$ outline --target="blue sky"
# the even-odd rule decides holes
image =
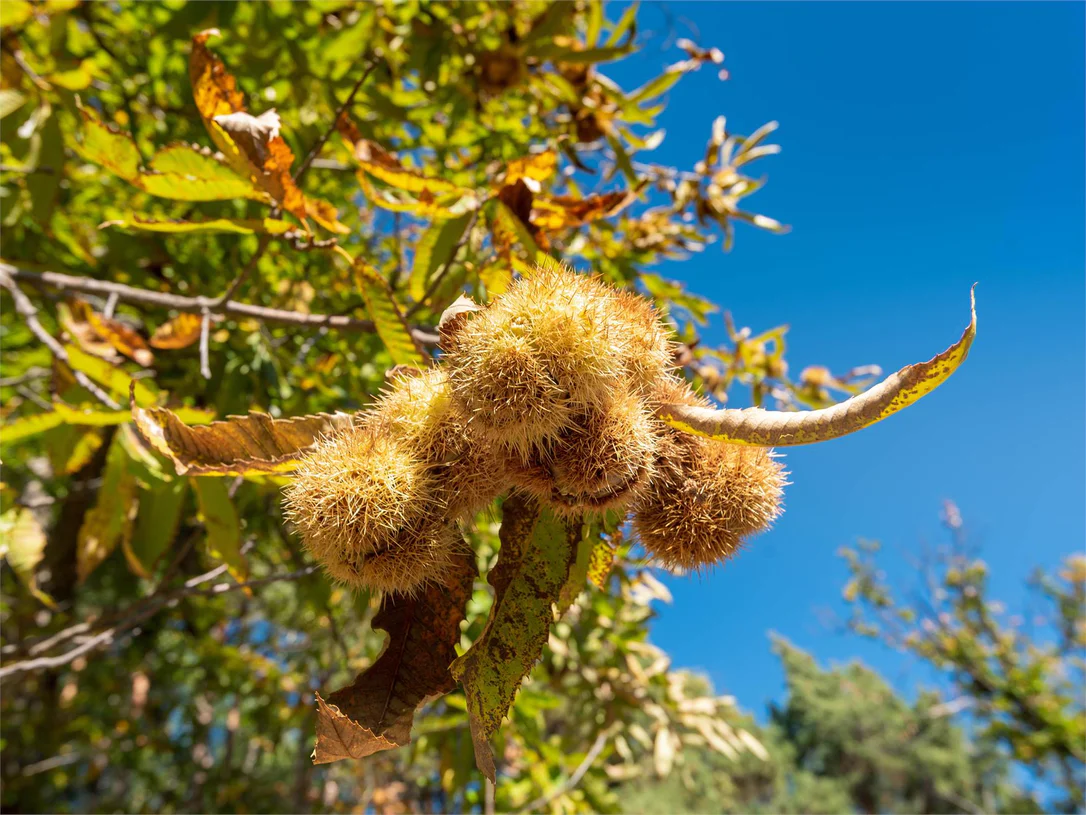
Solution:
[[[862,536],[883,541],[891,580],[907,586],[912,576],[908,555],[946,540],[938,520],[943,499],[955,500],[992,570],[993,593],[1016,608],[1024,600],[1023,580],[1035,566],[1050,567],[1086,542],[1084,522],[1084,299],[1084,5],[1072,3],[668,3],[666,9],[681,37],[683,20],[696,26],[699,43],[724,50],[731,79],[721,83],[710,69],[688,77],[673,90],[661,122],[669,134],[651,160],[689,168],[702,155],[714,116],[727,114],[730,128],[745,133],[775,118],[783,153],[759,163],[770,179],[750,207],[794,226],[783,238],[740,226],[730,255],[716,248],[660,270],[729,309],[755,332],[788,322],[791,370],[822,363],[837,371],[874,362],[887,372],[930,357],[957,339],[968,319],[968,287],[978,280],[978,339],[966,364],[946,385],[907,411],[853,437],[787,452],[792,481],[783,519],[735,560],[705,578],[668,579],[675,603],[662,609],[653,636],[683,666],[704,669],[719,687],[759,714],[784,685],[767,633],[774,630],[828,662],[860,657],[904,690],[931,679],[931,674],[880,648],[828,630],[815,614],[819,608],[841,609],[840,592],[848,573],[834,551]],[[674,48],[664,51],[666,17],[660,5],[644,6],[641,26],[659,33],[645,51],[610,68],[611,77],[630,89],[681,56]],[[719,314],[703,332],[710,343],[724,340]]]

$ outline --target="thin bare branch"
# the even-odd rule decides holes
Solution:
[[[337,108],[331,124],[311,149],[295,173],[293,179],[295,183],[300,185],[301,180],[333,132],[335,132],[336,126],[342,114],[349,108],[358,92],[365,81],[377,66],[376,58],[367,67],[359,78],[345,101]]]
[[[21,315],[32,333],[53,353],[54,357],[72,369],[73,374],[77,382],[101,402],[112,409],[119,409],[120,405],[116,402],[103,390],[81,371],[72,367],[66,350],[41,324],[37,316],[37,309],[30,300],[15,283],[14,268],[6,264],[0,264],[0,286],[8,290],[13,298],[17,312]]]
[[[123,284],[52,272],[37,272],[0,261],[0,273],[7,273],[13,279],[40,288],[49,288],[108,296],[116,291],[121,301],[138,303],[190,313],[202,314],[206,308],[213,314],[257,319],[266,323],[288,324],[353,332],[375,333],[373,321],[338,315],[308,314],[253,305],[230,300],[215,307],[215,298],[183,296],[137,288]],[[424,327],[411,327],[412,335],[423,345],[437,345],[439,339],[436,333]]]
[[[579,783],[603,750],[611,734],[610,728],[605,728],[597,736],[585,757],[567,781],[559,785],[548,793],[530,802],[520,809],[519,813],[527,813],[539,811],[556,798],[576,788]]]
[[[200,356],[200,371],[201,375],[205,380],[209,380],[211,376],[209,361],[209,342],[211,318],[211,314],[209,310],[205,309],[202,315],[199,346]]]

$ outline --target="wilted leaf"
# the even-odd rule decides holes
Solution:
[[[502,181],[502,185],[513,185],[517,180],[524,179],[531,190],[537,194],[540,190],[540,182],[548,180],[555,174],[558,166],[558,156],[554,150],[549,149],[544,151],[514,160],[507,165]]]
[[[428,284],[433,274],[451,259],[456,248],[471,220],[470,213],[457,218],[435,221],[422,236],[416,245],[413,263],[408,288],[409,293],[414,300],[419,301],[423,298]]]
[[[635,200],[640,187],[626,192],[614,192],[580,198],[561,196],[546,198],[537,197],[534,202],[531,216],[533,225],[545,232],[554,232],[562,229],[580,226],[589,222],[617,214]]]
[[[202,477],[191,480],[197,497],[199,512],[207,532],[207,548],[211,557],[226,564],[231,575],[240,582],[247,578],[248,568],[246,560],[241,551],[241,536],[240,521],[235,507],[229,494],[227,482],[219,478]]]
[[[149,346],[160,349],[180,349],[190,346],[199,340],[201,331],[202,320],[199,315],[182,312],[157,328],[149,340]]]
[[[415,340],[408,325],[394,300],[387,282],[381,274],[359,257],[355,259],[353,269],[355,284],[365,303],[369,317],[374,323],[376,332],[388,350],[394,363],[405,365],[425,365],[426,356]]]
[[[140,493],[138,513],[133,533],[128,541],[123,541],[125,558],[131,570],[139,576],[149,579],[156,563],[173,541],[181,517],[188,480],[179,477],[166,481],[158,481]]]
[[[31,510],[20,507],[13,507],[0,514],[0,551],[20,580],[36,598],[50,607],[54,606],[52,599],[37,587],[36,568],[42,559],[47,541],[46,536]]]
[[[460,629],[476,572],[472,557],[462,558],[443,584],[431,584],[417,597],[394,595],[387,597],[381,610],[373,619],[373,628],[388,631],[388,636],[381,656],[350,685],[331,694],[327,706],[319,701],[315,763],[325,763],[343,758],[357,758],[409,743],[415,711],[428,700],[449,692],[456,684],[448,668],[455,658]]]
[[[975,301],[971,291],[971,320],[959,341],[930,360],[905,367],[864,393],[828,408],[805,412],[767,411],[755,408],[718,410],[684,405],[667,405],[661,408],[660,416],[667,424],[684,431],[732,443],[769,447],[808,444],[840,437],[867,427],[914,403],[948,379],[966,359],[976,333]]]
[[[350,426],[353,418],[347,414],[320,414],[277,420],[266,414],[253,412],[245,416],[235,416],[200,427],[189,427],[174,412],[165,408],[139,408],[134,396],[131,405],[133,417],[140,434],[154,449],[174,461],[178,474],[244,475],[251,473],[286,472],[294,468],[293,462],[322,436]]]
[[[465,654],[452,664],[452,674],[464,685],[477,766],[492,782],[496,776],[489,739],[497,730],[512,704],[520,684],[538,659],[546,642],[553,617],[552,605],[557,602],[570,570],[581,533],[580,522],[562,522],[548,509],[541,509],[531,500],[512,493],[504,502],[498,563],[487,577],[495,596],[488,621],[480,637]]]
[[[198,221],[182,220],[162,220],[142,219],[136,214],[127,218],[105,222],[98,228],[115,227],[132,231],[146,231],[166,233],[215,232],[223,233],[244,234],[265,233],[275,235],[282,235],[298,228],[286,221],[268,218],[260,219],[237,219],[221,218]]]
[[[119,321],[97,313],[85,301],[74,301],[71,307],[73,318],[87,322],[97,336],[114,349],[145,367],[153,363],[153,354],[142,337],[130,327]]]
[[[106,559],[123,539],[130,535],[137,508],[136,496],[138,488],[135,476],[130,466],[130,459],[119,439],[114,438],[107,455],[102,484],[98,491],[96,504],[85,516],[78,534],[76,561],[78,578],[81,583]]]

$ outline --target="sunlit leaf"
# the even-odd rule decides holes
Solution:
[[[84,108],[79,108],[84,123],[82,141],[72,144],[76,152],[85,159],[100,165],[121,178],[136,184],[140,171],[140,154],[130,135],[122,132],[103,122]]]
[[[46,536],[31,510],[20,507],[13,507],[0,514],[0,551],[19,579],[37,599],[50,607],[54,606],[52,599],[37,587],[36,570],[43,557],[47,541]]]
[[[296,229],[294,225],[286,221],[268,218],[260,219],[235,219],[223,218],[203,220],[162,220],[144,219],[137,215],[132,215],[126,218],[104,222],[100,227],[115,227],[131,231],[146,231],[166,233],[216,232],[238,234],[252,234],[263,233],[275,235],[282,235]]]
[[[408,325],[394,300],[387,282],[381,274],[359,257],[354,260],[353,271],[355,284],[365,303],[369,318],[373,321],[378,335],[387,348],[394,363],[402,365],[424,365],[426,357],[413,336]]]
[[[353,421],[349,414],[321,414],[276,420],[267,414],[252,412],[245,416],[232,417],[203,426],[190,427],[175,412],[165,408],[141,408],[137,406],[138,396],[133,398],[132,413],[139,433],[153,448],[173,461],[179,474],[245,475],[251,473],[287,472],[293,469],[295,460],[324,435],[349,427]]]
[[[151,347],[162,349],[182,349],[190,346],[199,340],[202,326],[202,318],[196,314],[182,312],[156,328],[148,342]]]
[[[67,345],[66,350],[71,367],[85,374],[91,379],[114,394],[125,395],[133,386],[137,402],[152,403],[157,400],[157,390],[149,380],[132,378],[121,369],[106,361],[93,356],[72,345]]]
[[[326,704],[319,702],[317,732],[314,762],[320,764],[344,758],[357,758],[409,743],[415,711],[429,699],[445,694],[456,685],[448,667],[455,658],[467,601],[470,596],[476,571],[471,557],[461,558],[443,583],[430,585],[417,597],[393,595],[386,598],[381,610],[373,619],[372,628],[389,632],[381,656],[350,685],[333,693]]]
[[[553,617],[552,605],[557,602],[572,565],[581,531],[580,524],[560,521],[549,509],[541,509],[531,500],[512,493],[504,502],[502,510],[501,545],[498,562],[488,577],[495,599],[485,629],[469,650],[452,665],[452,674],[464,685],[477,766],[493,782],[495,769],[489,738],[498,730],[514,699],[521,682],[537,661],[546,642]]]

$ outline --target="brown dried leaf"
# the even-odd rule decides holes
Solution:
[[[296,459],[324,435],[349,427],[353,421],[351,416],[343,413],[310,415],[288,419],[275,419],[264,413],[251,412],[246,416],[235,416],[203,426],[189,427],[174,413],[167,408],[139,408],[132,397],[131,402],[132,416],[141,435],[154,449],[173,460],[179,474],[244,475],[250,473],[274,473],[291,471]]]
[[[545,232],[554,232],[567,228],[576,227],[603,218],[617,214],[635,200],[640,187],[626,192],[618,191],[579,199],[568,196],[559,196],[548,198],[537,197],[532,208],[532,222],[536,228]]]
[[[386,598],[384,605],[373,621],[373,628],[389,632],[384,649],[375,663],[356,677],[352,684],[333,693],[326,704],[318,695],[317,739],[313,759],[318,764],[348,758],[358,758],[409,743],[415,711],[428,700],[449,692],[456,685],[448,667],[456,657],[455,645],[459,642],[460,628],[476,574],[473,559],[468,555],[460,560],[444,584],[431,584],[418,596],[393,595]]]
[[[179,349],[187,347],[193,344],[199,339],[201,330],[202,320],[199,315],[188,313],[182,313],[156,328],[149,341],[150,346],[160,349]]]

